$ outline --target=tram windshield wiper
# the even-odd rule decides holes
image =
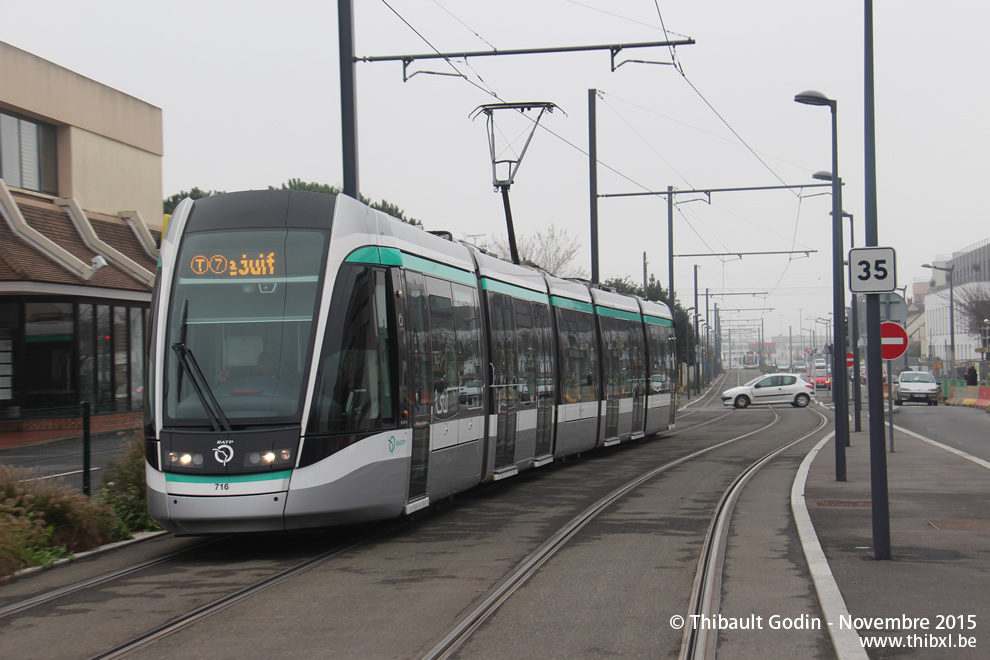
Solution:
[[[223,431],[230,432],[232,428],[219,403],[215,397],[192,352],[183,342],[172,343],[172,349],[176,354],[181,364],[188,373],[189,379],[209,419],[214,431]]]

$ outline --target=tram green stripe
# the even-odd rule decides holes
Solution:
[[[288,478],[291,474],[291,470],[280,470],[282,471],[258,473],[230,475],[200,475],[173,473],[165,472],[166,481],[184,483],[215,483],[219,482],[236,483],[245,483],[250,482],[275,480]]]
[[[643,315],[643,320],[647,323],[666,326],[673,327],[674,325],[673,321],[669,319],[647,315]]]
[[[356,249],[345,258],[345,262],[356,263],[366,263],[381,264],[381,259],[378,248],[373,246],[369,246]]]
[[[642,316],[637,313],[628,312],[605,307],[600,306],[596,306],[596,312],[601,316],[607,316],[620,319],[642,322]]]
[[[464,284],[473,288],[478,288],[477,278],[473,272],[442,264],[417,256],[402,252],[395,248],[368,246],[353,250],[345,259],[347,263],[367,263],[401,267]]]
[[[466,271],[417,256],[401,252],[402,266],[412,270],[464,284],[473,288],[478,288],[477,276],[472,272]]]
[[[549,298],[546,293],[540,292],[509,284],[500,281],[487,278],[482,278],[482,289],[496,293],[500,293],[514,298],[536,302],[549,306]]]
[[[593,313],[593,306],[587,303],[557,296],[552,296],[552,304],[557,307],[590,313]]]

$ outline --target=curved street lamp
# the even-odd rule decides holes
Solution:
[[[922,264],[923,268],[942,271],[948,273],[950,316],[950,375],[955,366],[955,343],[954,339],[955,335],[954,310],[953,276],[955,265],[947,267],[942,267],[929,264]]]
[[[838,166],[837,114],[837,101],[815,90],[808,90],[795,95],[794,100],[798,103],[815,106],[828,106],[831,112],[832,126],[832,240],[833,262],[833,399],[835,415],[836,481],[846,481],[846,466],[845,447],[849,445],[848,382],[845,358],[846,349],[845,332],[843,258],[841,182]],[[842,356],[839,360],[834,359],[836,355]]]

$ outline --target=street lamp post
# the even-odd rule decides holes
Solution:
[[[828,106],[831,112],[832,126],[832,224],[833,272],[833,319],[834,329],[833,356],[841,354],[842,360],[833,360],[833,400],[835,412],[836,481],[846,481],[846,464],[845,449],[849,440],[847,381],[847,374],[845,362],[844,293],[841,186],[838,165],[837,114],[837,101],[829,98],[817,91],[806,91],[794,96],[796,102],[809,105]]]
[[[942,267],[929,264],[923,264],[922,267],[941,271],[948,273],[950,316],[950,357],[949,361],[950,375],[955,367],[955,334],[954,311],[953,276],[955,265],[948,267]]]
[[[854,411],[854,431],[861,432],[861,386],[859,356],[858,300],[854,292],[851,296],[851,322],[853,365],[853,389]],[[853,215],[843,211],[843,217],[848,217],[850,222],[850,247],[855,247],[854,224]]]
[[[846,348],[848,352],[850,342],[853,355],[853,371],[852,380],[854,408],[854,431],[861,432],[861,410],[862,404],[859,351],[858,302],[857,297],[854,292],[851,296],[851,315],[850,324],[851,339],[846,335]],[[842,216],[850,219],[850,248],[855,247],[854,215],[843,211]],[[813,178],[830,182],[833,178],[831,172],[822,171],[814,173]],[[838,359],[845,359],[845,355],[838,355]],[[842,182],[840,178],[839,183],[841,189]]]

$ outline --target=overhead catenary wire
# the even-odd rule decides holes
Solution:
[[[784,181],[762,157],[756,152],[714,107],[688,77],[677,57],[675,46],[668,44],[673,64],[684,80],[694,92],[735,137],[777,180],[786,185]],[[412,31],[431,48],[433,52],[442,57],[457,75],[473,86],[494,98],[504,102],[502,98],[475,72],[483,86],[470,79],[456,67],[450,57],[444,55],[420,32],[393,7],[385,0],[381,1]],[[589,152],[542,123],[536,125],[587,158]],[[641,183],[614,167],[598,159],[596,163],[644,191],[650,191],[649,187]],[[681,209],[677,209],[680,215],[709,251],[714,254],[715,250],[706,242]],[[668,34],[663,21],[658,2],[654,2],[663,34]],[[497,53],[498,49],[490,42],[472,30],[479,39],[481,39]],[[472,29],[437,2],[436,4],[467,28]],[[528,120],[535,123],[534,118],[526,116]],[[797,223],[795,223],[795,237],[797,230]],[[686,182],[686,177],[678,173]],[[615,110],[610,104],[610,109]],[[634,130],[630,124],[630,129]]]
[[[385,0],[381,2],[392,12],[437,55],[441,55],[441,51],[437,48],[419,31],[392,6]],[[444,57],[449,66],[456,72],[456,76],[461,78],[473,86],[501,102],[506,102],[500,96],[485,83],[484,87],[471,80],[456,68],[450,58]],[[598,164],[619,176],[644,191],[649,191],[649,187],[636,181],[608,164],[598,160]],[[588,152],[541,123],[538,126],[583,155],[587,157]],[[535,122],[534,119],[523,114],[530,122]]]

